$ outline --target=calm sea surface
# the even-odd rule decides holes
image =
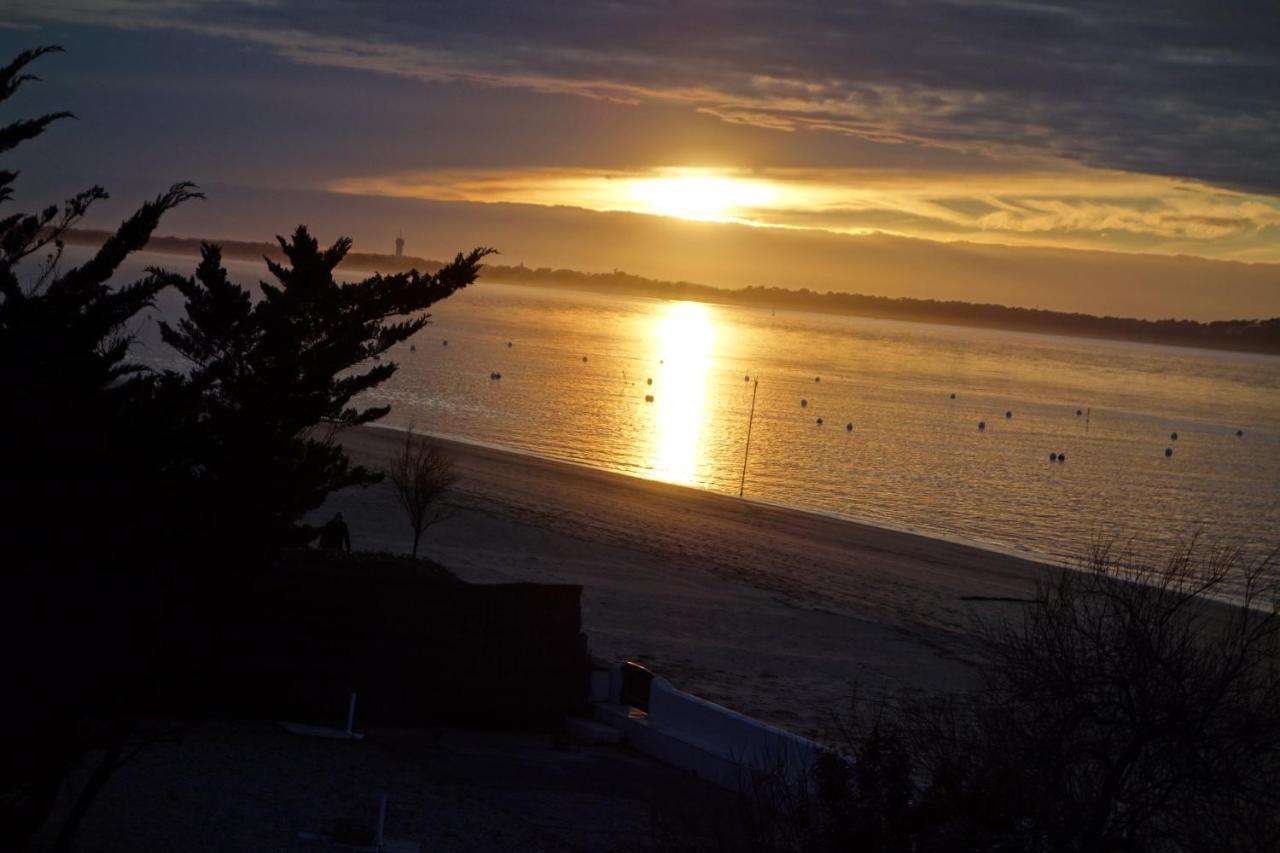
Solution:
[[[1074,558],[1095,541],[1119,539],[1145,555],[1160,555],[1200,532],[1256,557],[1280,544],[1280,358],[888,321],[629,298],[482,283],[436,306],[433,324],[391,354],[401,371],[368,400],[394,406],[386,422],[623,473],[732,494],[739,492],[753,391],[757,394],[745,480],[746,496],[1056,559]],[[150,320],[139,327],[139,354],[156,363],[170,362]],[[194,259],[151,256],[135,264],[162,262],[173,269],[191,271]],[[243,284],[262,277],[255,264],[230,264]],[[180,301],[169,293],[157,313],[174,316]]]

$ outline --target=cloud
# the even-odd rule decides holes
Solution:
[[[679,106],[731,123],[782,132],[835,134],[879,144],[923,146],[1001,157],[1045,157],[1101,168],[1191,179],[1249,192],[1280,195],[1280,58],[1273,37],[1280,29],[1280,7],[1271,0],[1219,6],[1128,2],[1046,2],[1023,4],[979,0],[910,5],[886,0],[802,4],[763,0],[746,5],[722,0],[684,4],[557,4],[445,2],[428,6],[399,2],[172,0],[117,2],[16,0],[11,17],[129,27],[173,28],[259,45],[295,62],[402,76],[432,82],[459,82],[630,104],[657,103]]]
[[[881,232],[924,238],[1010,244],[1097,247],[1175,254],[1189,251],[1211,257],[1280,261],[1280,201],[1160,177],[1082,169],[973,175],[856,169],[669,169],[619,170],[539,168],[421,170],[387,175],[355,176],[335,180],[329,188],[340,193],[454,201],[579,207],[591,210],[681,215],[682,195],[699,194],[687,217],[775,227],[815,229],[847,233]]]

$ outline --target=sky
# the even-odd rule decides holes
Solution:
[[[19,202],[31,208],[95,182],[114,194],[98,214],[107,221],[176,180],[196,180],[210,198],[165,220],[163,233],[262,240],[307,221],[324,237],[351,234],[361,250],[380,251],[401,230],[415,254],[439,257],[476,244],[496,245],[512,263],[632,272],[729,286],[770,285],[993,301],[1142,316],[1272,316],[1280,309],[1280,3],[942,1],[938,2],[439,3],[315,0],[155,0],[151,2],[8,0],[0,10],[0,51],[56,42],[68,51],[39,61],[40,83],[24,89],[1,118],[67,108],[77,115],[18,152]]]

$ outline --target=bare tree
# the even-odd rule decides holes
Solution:
[[[994,631],[995,664],[987,675],[982,707],[987,748],[1019,760],[1034,781],[1023,790],[1039,791],[1033,818],[1053,836],[1087,850],[1273,850],[1280,841],[1280,614],[1277,610],[1274,556],[1248,563],[1237,551],[1193,542],[1162,566],[1145,566],[1105,548],[1096,551],[1083,569],[1063,572],[1048,582],[1022,622]]]
[[[1280,613],[1275,595],[1275,555],[1252,563],[1236,552],[1194,542],[1161,566],[1146,565],[1106,548],[1097,549],[1079,569],[1054,571],[1018,616],[988,624],[989,655],[976,691],[927,702],[892,701],[837,735],[835,749],[854,760],[829,763],[817,781],[822,814],[806,850],[915,851],[988,851],[1180,853],[1227,851],[1258,853],[1280,849]]]
[[[452,455],[439,444],[417,434],[411,428],[406,431],[404,447],[389,460],[389,473],[399,502],[406,514],[413,532],[412,556],[416,559],[422,532],[447,516],[449,510],[442,499],[457,481]]]

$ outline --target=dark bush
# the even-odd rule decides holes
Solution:
[[[1280,849],[1280,620],[1273,591],[1274,559],[1245,566],[1237,553],[1193,545],[1161,567],[1139,566],[1102,549],[1080,569],[1056,571],[1021,618],[989,625],[990,653],[979,690],[925,704],[890,704],[861,726],[853,719],[838,751],[852,762],[829,756],[816,779],[820,818],[811,849],[874,851],[1169,851],[1269,851]]]

